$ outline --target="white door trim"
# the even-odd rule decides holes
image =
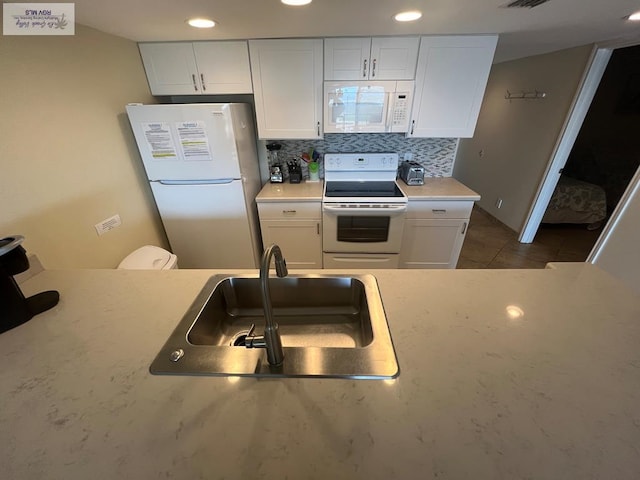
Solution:
[[[589,263],[596,263],[599,259],[599,257],[610,236],[616,228],[620,218],[626,209],[630,200],[640,188],[640,168],[638,168],[613,212],[607,224],[592,249],[586,260]]]
[[[612,48],[599,48],[595,46],[591,57],[590,62],[583,76],[577,93],[574,99],[568,116],[564,124],[550,160],[547,166],[543,179],[538,188],[535,199],[530,209],[519,237],[519,243],[532,243],[560,176],[560,170],[565,165],[603,75],[612,53]]]

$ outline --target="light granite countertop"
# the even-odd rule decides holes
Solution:
[[[640,468],[640,298],[607,274],[589,264],[560,264],[545,270],[375,270],[402,373],[397,380],[281,379],[272,380],[151,375],[147,368],[199,290],[215,271],[197,270],[145,271],[103,270],[45,271],[21,284],[26,296],[49,288],[61,291],[59,306],[0,336],[3,365],[0,369],[0,468],[2,479],[40,479],[318,479],[637,479]]]
[[[401,179],[397,179],[397,184],[410,200],[464,200],[477,201],[481,199],[480,195],[452,177],[445,177],[431,178],[425,177],[423,185],[408,185]]]
[[[477,201],[481,196],[452,177],[443,177],[441,178],[425,178],[424,185],[409,186],[399,178],[396,183],[410,200],[466,200]],[[270,202],[289,201],[304,202],[321,201],[323,193],[323,182],[305,182],[299,184],[281,183],[266,183],[255,199],[259,202]]]
[[[283,201],[292,202],[320,202],[323,194],[323,181],[315,182],[304,181],[298,184],[284,183],[269,183],[265,184],[259,193],[256,198],[256,202],[279,202]]]

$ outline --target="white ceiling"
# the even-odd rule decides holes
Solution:
[[[314,0],[309,6],[293,7],[284,5],[278,0],[76,0],[76,22],[109,33],[137,41],[228,39],[259,38],[391,35],[414,34],[454,34],[499,33],[500,37],[496,58],[498,62],[611,39],[636,39],[640,44],[640,22],[628,22],[622,18],[640,9],[640,0],[552,0],[534,8],[500,8],[510,0]],[[393,14],[405,9],[420,9],[424,15],[419,21],[408,24],[399,24],[392,19]],[[210,17],[220,23],[213,29],[201,30],[186,26],[185,19],[196,16]]]

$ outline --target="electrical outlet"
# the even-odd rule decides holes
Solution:
[[[120,227],[122,222],[119,214],[115,215],[102,221],[94,226],[98,235],[102,235],[115,228]]]
[[[495,204],[496,208],[500,209],[502,206],[503,202],[502,198],[498,197]]]

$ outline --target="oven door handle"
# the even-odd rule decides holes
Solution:
[[[322,208],[326,212],[339,215],[362,216],[398,216],[406,213],[407,209],[406,205],[397,205],[386,207],[374,208],[376,207],[359,207],[355,206],[351,207],[337,206],[333,206],[325,204]]]

